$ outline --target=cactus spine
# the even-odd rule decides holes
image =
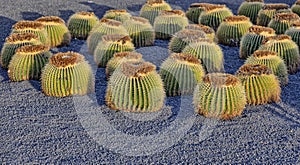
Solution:
[[[290,28],[286,30],[285,34],[290,36],[291,38],[298,46],[300,49],[300,22],[296,22],[292,24]]]
[[[172,10],[171,6],[163,0],[147,0],[147,1],[142,7],[140,11],[140,15],[138,16],[148,19],[152,26],[153,24],[154,26],[154,21],[157,16],[158,16],[160,11],[165,10]]]
[[[215,35],[215,31],[210,27],[205,25],[199,24],[190,24],[184,29],[195,30],[202,31],[206,34],[206,38],[211,39],[209,40],[217,42],[217,39]]]
[[[264,0],[246,0],[239,6],[238,11],[238,15],[243,15],[249,17],[252,23],[255,24],[256,24],[257,16],[259,11],[263,8],[264,4]]]
[[[196,24],[200,23],[198,21],[200,14],[204,11],[205,11],[206,6],[208,6],[212,4],[204,3],[192,3],[186,12],[186,15],[189,20]]]
[[[131,15],[131,14],[127,12],[127,11],[123,9],[118,10],[112,9],[114,10],[107,10],[103,17],[103,18],[112,19],[117,21],[124,22],[130,19]]]
[[[265,4],[262,9],[258,12],[257,21],[257,25],[264,26],[268,26],[269,23],[273,17],[276,13],[289,13],[292,11],[289,9],[289,5],[284,3],[274,3],[270,4]]]
[[[269,27],[273,28],[276,32],[276,34],[284,34],[287,29],[294,23],[300,21],[300,17],[297,14],[293,13],[277,13],[279,14],[275,14],[268,25]]]
[[[299,17],[300,15],[300,0],[297,0],[292,6],[291,8],[292,12],[296,13]]]

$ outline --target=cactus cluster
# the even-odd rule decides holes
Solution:
[[[292,6],[291,8],[292,12],[296,13],[299,17],[300,15],[300,0],[297,0]]]
[[[256,24],[257,16],[259,11],[263,8],[264,2],[264,0],[246,0],[239,6],[238,11],[238,15],[243,15],[249,17],[252,23],[255,24]]]
[[[285,34],[290,36],[291,38],[298,46],[300,49],[300,22],[296,22],[292,24],[290,28],[285,31]]]
[[[298,22],[300,21],[300,17],[297,14],[293,13],[277,13],[279,14],[275,14],[268,25],[268,27],[269,27],[273,28],[276,32],[276,34],[284,34],[285,32],[293,23]]]
[[[153,24],[154,26],[154,21],[157,16],[158,16],[160,11],[165,10],[172,10],[171,6],[166,2],[163,0],[147,0],[147,1],[142,7],[140,10],[140,15],[138,16],[148,19],[152,26]]]
[[[118,10],[120,9],[114,10],[116,9],[111,9],[113,10],[107,10],[103,17],[104,18],[116,20],[122,22],[124,22],[130,19],[131,16],[132,15],[125,10],[123,9]]]
[[[205,7],[210,5],[212,4],[204,3],[192,3],[189,7],[187,11],[186,10],[186,15],[189,20],[196,24],[200,23],[198,21],[200,15],[204,10],[205,12]]]

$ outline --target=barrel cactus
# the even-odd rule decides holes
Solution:
[[[67,25],[72,37],[74,38],[81,39],[85,39],[88,37],[89,33],[93,27],[97,24],[99,20],[97,16],[92,12],[78,12],[74,14],[69,18]]]
[[[154,29],[148,20],[146,19],[145,18],[132,16],[131,18],[123,23],[124,26],[128,32],[130,37],[132,38],[132,42],[134,43],[135,47],[139,47],[150,46],[154,45],[155,37],[155,33]]]
[[[252,23],[255,24],[256,24],[257,16],[259,11],[263,8],[264,4],[264,0],[246,0],[239,6],[238,11],[238,15],[243,15],[249,17]]]
[[[300,22],[296,22],[292,24],[290,28],[286,30],[285,34],[290,36],[291,38],[298,46],[300,49]]]
[[[199,24],[189,24],[185,29],[195,30],[202,31],[205,33],[206,33],[206,37],[212,41],[215,41],[216,43],[217,40],[215,36],[215,31],[210,27],[205,25]]]
[[[179,53],[173,53],[163,62],[160,68],[160,74],[163,80],[165,89],[167,96],[187,95],[192,94],[197,83],[201,82],[205,74],[205,72],[201,64],[200,60],[193,56],[194,55]]]
[[[242,59],[245,59],[255,52],[260,46],[265,38],[269,36],[275,36],[275,30],[274,30],[271,28],[255,25],[254,25],[249,28],[247,33],[242,37],[240,45],[240,53],[239,57]]]
[[[277,78],[267,66],[258,64],[246,64],[242,66],[241,66],[237,72],[236,75],[241,81],[244,87],[246,95],[247,103],[251,105],[267,104],[268,103],[275,102],[279,102],[280,100],[280,95],[281,91],[280,84]]]
[[[293,13],[277,13],[279,14],[275,14],[268,25],[268,27],[269,27],[273,28],[276,32],[276,34],[284,34],[285,32],[293,23],[298,22],[300,21],[300,17],[297,14]]]
[[[28,45],[20,47],[16,50],[16,54],[12,57],[11,61],[8,67],[8,75],[11,81],[35,80],[39,80],[41,75],[42,70],[45,65],[48,61],[48,59],[53,55],[50,51],[50,47],[49,46],[39,45]]]
[[[158,16],[155,19],[154,23],[154,27],[156,34],[156,38],[159,39],[169,39],[177,32],[185,28],[189,23],[187,17],[186,17],[184,12],[180,10],[163,10],[165,11],[160,11]]]
[[[293,12],[300,16],[300,0],[297,0],[292,6],[291,8],[292,12]]]
[[[125,21],[130,19],[131,16],[132,15],[125,10],[123,9],[113,9],[111,10],[107,10],[103,17],[104,18],[116,20],[121,22],[125,22]]]
[[[290,36],[286,35],[276,35],[278,36],[266,37],[263,42],[264,43],[260,46],[259,50],[267,50],[276,52],[285,62],[286,65],[289,73],[291,74],[295,74],[298,70],[299,65],[300,61],[299,50],[297,44],[293,41],[292,41]]]
[[[224,45],[234,46],[238,46],[240,43],[242,37],[252,25],[253,25],[248,17],[244,16],[228,16],[230,17],[226,17],[220,25],[216,33],[217,39],[218,37],[218,42]]]
[[[189,7],[187,11],[186,10],[186,15],[189,20],[196,24],[198,24],[198,20],[200,15],[203,11],[205,11],[206,6],[212,5],[208,3],[192,3]]]
[[[114,72],[110,78],[108,83],[106,95],[106,102],[108,106],[112,109],[125,111],[132,112],[152,112],[159,111],[163,107],[165,98],[165,94],[162,79],[156,71],[156,66],[148,62],[135,62],[129,61],[121,64]]]
[[[245,107],[246,103],[245,91],[243,86],[240,80],[235,76],[230,74],[220,73],[211,73],[204,76],[203,81],[198,84],[195,89],[193,99],[193,103],[195,108],[195,112],[200,114],[206,117],[212,118],[216,118],[225,120],[233,118],[241,115]]]
[[[132,44],[131,37],[118,34],[110,34],[102,37],[102,39],[97,46],[94,53],[94,59],[98,67],[102,67],[105,68],[108,61],[113,57],[114,53],[128,51],[134,51],[135,48],[133,42]]]
[[[154,21],[157,16],[158,16],[160,11],[165,10],[172,10],[171,6],[166,2],[163,0],[147,0],[147,1],[142,7],[140,11],[140,15],[138,16],[148,19],[152,26],[154,23]]]
[[[84,95],[90,93],[94,91],[94,80],[92,70],[90,66],[86,60],[85,60],[84,56],[78,53],[73,52],[69,52],[61,53],[61,52],[54,55],[49,59],[49,63],[45,66],[42,72],[41,78],[41,82],[42,90],[46,96],[60,97],[64,97],[74,95]]]

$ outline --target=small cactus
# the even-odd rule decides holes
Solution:
[[[163,0],[147,0],[147,1],[142,7],[140,11],[140,15],[138,16],[148,19],[152,26],[153,24],[154,26],[154,21],[157,16],[158,16],[160,11],[165,10],[172,10],[171,6]]]
[[[185,29],[193,30],[204,31],[202,32],[206,33],[206,37],[212,41],[218,42],[217,41],[217,39],[215,35],[215,30],[214,32],[213,28],[210,27],[205,25],[199,24],[189,24]]]
[[[213,42],[208,39],[199,39],[197,42],[191,43],[184,48],[182,52],[182,53],[191,54],[201,60],[203,66],[208,73],[215,72],[224,72],[224,60],[223,53],[221,47],[214,42]]]
[[[50,40],[50,46],[52,47],[65,46],[70,44],[71,40],[71,35],[66,25],[64,20],[59,17],[55,16],[44,16],[37,19],[35,20],[38,22],[42,23],[45,27],[47,31],[48,37]]]
[[[121,64],[114,72],[110,78],[108,84],[106,95],[106,102],[108,106],[112,109],[133,112],[154,112],[159,110],[163,107],[164,103],[165,97],[164,89],[162,79],[156,71],[156,66],[148,62],[132,62],[128,61]]]
[[[204,10],[205,12],[205,8],[210,5],[212,4],[204,3],[192,3],[186,12],[186,15],[189,20],[196,24],[200,23],[198,21],[200,15]]]
[[[238,15],[243,15],[249,17],[252,23],[255,24],[256,24],[257,16],[259,11],[263,8],[264,4],[264,0],[246,0],[239,6],[238,11]]]
[[[299,50],[297,44],[293,41],[292,41],[290,36],[286,35],[276,35],[278,36],[266,37],[263,42],[264,43],[260,46],[259,50],[267,50],[276,52],[280,58],[281,57],[284,60],[287,67],[289,73],[291,74],[295,74],[298,70],[300,61]]]
[[[88,37],[89,33],[93,27],[97,24],[99,20],[97,16],[92,12],[78,12],[74,14],[69,18],[67,25],[72,37],[75,38],[81,39],[85,39]]]
[[[237,72],[236,75],[241,81],[244,87],[248,104],[253,105],[265,104],[273,102],[279,102],[280,100],[280,96],[281,90],[279,82],[277,78],[267,66],[258,64],[246,64],[242,66],[241,66]]]
[[[109,34],[111,35],[106,35],[102,37],[102,39],[97,46],[94,53],[94,59],[98,67],[102,67],[105,68],[108,61],[113,57],[114,53],[128,51],[134,51],[135,48],[133,42],[132,44],[131,37],[118,34]]]
[[[299,17],[300,15],[300,0],[297,0],[292,6],[291,8],[292,12],[296,13]]]
[[[49,59],[49,63],[45,66],[42,72],[41,81],[42,90],[46,96],[60,97],[64,97],[74,95],[84,95],[90,93],[94,91],[94,82],[92,70],[89,64],[85,60],[84,56],[78,53],[72,52],[68,52],[64,53],[58,53],[54,55]]]
[[[247,33],[242,37],[240,45],[240,53],[239,57],[242,59],[245,59],[255,52],[260,46],[265,38],[266,37],[271,36],[275,36],[275,30],[274,30],[271,28],[260,26],[254,25],[249,28]]]
[[[144,18],[140,17],[136,17],[132,16],[129,20],[125,21],[123,24],[132,39],[133,44],[134,42],[135,47],[139,47],[150,46],[154,45],[155,37],[155,33],[154,29],[148,20]]]
[[[203,81],[198,84],[195,89],[193,99],[193,103],[195,108],[195,112],[200,114],[206,117],[212,118],[216,118],[225,120],[233,118],[241,115],[245,107],[246,103],[245,91],[243,86],[240,80],[235,76],[230,74],[220,73],[211,73],[204,76]]]
[[[286,30],[285,34],[290,36],[291,38],[298,46],[300,49],[300,22],[296,22],[292,24],[290,28]]]
[[[194,55],[179,53],[173,53],[163,62],[160,68],[160,74],[163,80],[165,89],[167,96],[187,95],[192,94],[197,83],[201,82],[203,77],[205,74],[205,72],[201,64],[200,60],[193,56]]]
[[[116,20],[117,21],[124,22],[130,19],[131,15],[131,14],[126,11],[127,10],[121,9],[120,10],[118,9],[119,10],[113,9],[111,10],[107,10],[103,17],[103,18]]]
[[[249,56],[245,62],[245,64],[259,64],[264,65],[271,69],[273,74],[277,77],[280,82],[281,85],[286,85],[288,82],[288,75],[287,68],[283,60],[279,56],[278,57],[276,52],[264,50],[258,50],[254,52],[252,56]]]
[[[226,17],[220,25],[216,33],[217,39],[218,37],[218,42],[224,45],[235,46],[239,46],[242,36],[246,33],[249,28],[253,25],[248,17],[242,16],[228,16],[230,17]]]
[[[36,80],[39,80],[40,78],[43,67],[45,66],[52,54],[50,51],[50,47],[49,46],[39,45],[27,45],[21,47],[16,50],[16,54],[13,56],[9,64],[8,69],[8,75],[11,81]]]
[[[9,36],[6,39],[1,51],[0,58],[0,62],[1,66],[5,69],[8,69],[8,66],[11,59],[15,53],[16,50],[21,47],[27,45],[35,45],[42,44],[40,41],[38,36],[33,33],[14,33]]]
[[[293,13],[277,13],[279,14],[275,14],[268,25],[268,27],[269,27],[273,28],[276,32],[276,34],[284,34],[287,29],[294,23],[300,21],[300,18],[297,14]]]

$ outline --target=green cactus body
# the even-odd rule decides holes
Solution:
[[[87,44],[89,51],[89,53],[93,55],[96,48],[98,44],[101,40],[103,35],[112,34],[129,35],[129,34],[121,22],[115,20],[103,18],[99,22],[91,31],[87,39]]]
[[[179,53],[173,53],[163,62],[160,68],[160,74],[163,80],[165,89],[167,96],[187,95],[192,94],[197,83],[201,82],[205,74],[205,72],[200,62],[200,60],[193,56],[194,55]]]
[[[300,49],[300,22],[295,22],[295,24],[294,22],[288,30],[286,30],[285,34],[290,36],[291,38],[298,46]]]
[[[35,45],[42,44],[40,41],[38,36],[33,33],[14,33],[9,36],[6,39],[1,51],[0,58],[0,62],[1,66],[5,69],[8,69],[9,61],[10,63],[11,59],[14,55],[16,50],[21,47],[23,46],[30,45]]]
[[[220,25],[216,33],[217,39],[218,37],[218,42],[224,45],[235,46],[239,46],[242,36],[247,32],[249,28],[253,25],[248,17],[242,16],[228,16],[230,17],[226,17]]]
[[[246,0],[239,6],[238,11],[238,15],[243,15],[249,17],[252,23],[255,24],[256,24],[257,16],[259,11],[263,8],[264,4],[264,0]]]
[[[264,40],[262,45],[260,46],[259,50],[267,50],[276,52],[280,58],[281,57],[284,60],[288,70],[288,73],[293,74],[294,74],[298,71],[299,65],[300,60],[299,51],[297,44],[293,41],[291,39],[288,35],[279,35],[271,37],[266,37]]]
[[[215,72],[224,72],[224,60],[223,53],[220,47],[220,46],[213,42],[208,39],[199,39],[199,41],[188,45],[183,49],[182,53],[191,54],[201,60],[203,66],[208,73]]]
[[[206,11],[205,11],[200,14],[198,22],[201,24],[211,27],[215,30],[217,30],[217,29],[223,20],[225,18],[229,16],[233,16],[233,14],[231,10],[224,5],[212,5],[214,4],[210,5],[212,6],[206,7]]]
[[[242,37],[240,45],[240,53],[239,57],[242,59],[245,59],[254,53],[260,46],[265,38],[269,36],[274,36],[276,35],[274,30],[271,28],[260,26],[254,25],[249,28],[247,33]]]
[[[289,5],[284,3],[273,3],[271,4],[265,4],[261,10],[258,13],[256,24],[262,26],[268,26],[269,23],[275,14],[280,13],[289,13],[292,11],[289,9]]]
[[[32,33],[36,34],[39,38],[39,39],[43,44],[48,45],[50,44],[50,41],[48,37],[47,31],[44,25],[41,23],[34,21],[20,21],[13,25],[11,34],[16,33]]]
[[[208,6],[212,4],[204,3],[192,3],[186,12],[186,15],[189,20],[196,24],[198,24],[198,20],[200,15],[204,10],[205,12],[205,8]]]
[[[148,62],[123,62],[114,72],[111,76],[108,83],[106,95],[106,102],[109,107],[113,109],[131,112],[154,112],[159,110],[163,107],[165,98],[165,94],[162,79],[156,71],[156,66]]]
[[[45,27],[47,31],[48,37],[50,40],[50,46],[52,47],[65,46],[70,44],[71,40],[71,35],[69,30],[64,21],[64,20],[59,17],[55,16],[44,16],[46,17],[41,17],[36,20],[38,22],[42,23]]]
[[[127,12],[127,11],[123,9],[119,10],[111,9],[113,10],[107,10],[103,17],[103,18],[116,20],[117,21],[124,22],[130,19],[131,15],[131,14]]]
[[[81,39],[85,39],[88,37],[89,33],[92,29],[99,21],[98,17],[92,12],[78,12],[74,14],[69,18],[67,25],[72,37],[75,38]]]
[[[280,95],[281,91],[280,84],[277,78],[267,66],[258,64],[246,64],[242,66],[241,66],[239,70],[237,71],[236,75],[241,81],[245,89],[246,96],[248,104],[253,105],[265,104],[273,102],[279,102],[280,100]]]
[[[291,8],[292,12],[296,13],[299,17],[300,15],[300,0],[297,0],[292,6]]]
[[[171,6],[163,0],[147,0],[147,1],[142,7],[140,11],[140,15],[138,16],[148,19],[152,26],[153,24],[154,26],[154,21],[157,16],[158,16],[160,11],[165,10],[172,10]]]
[[[74,95],[84,95],[90,93],[94,91],[94,78],[92,70],[89,64],[85,60],[84,56],[78,53],[72,52],[68,52],[64,53],[58,53],[54,55],[50,58],[49,62],[44,68],[42,72],[41,81],[42,90],[46,96],[60,97],[64,97]]]
[[[283,60],[279,56],[278,57],[276,52],[264,50],[258,50],[254,52],[252,56],[249,56],[245,62],[245,64],[257,64],[264,65],[271,69],[273,74],[277,77],[280,82],[281,85],[287,85],[288,81],[288,73],[287,68]]]
[[[195,112],[200,114],[206,117],[212,118],[216,118],[225,120],[233,118],[241,115],[245,107],[246,103],[245,91],[243,86],[241,82],[238,78],[234,76],[229,74],[219,73],[211,73],[204,76],[203,81],[199,83],[196,87],[194,92],[193,101],[195,109]]]
[[[94,59],[98,67],[102,67],[105,68],[108,61],[112,58],[115,53],[129,51],[134,51],[135,49],[134,45],[132,42],[130,37],[118,34],[109,34],[111,35],[106,35],[102,37],[102,39],[99,43],[95,50],[94,57]]]
[[[210,27],[205,25],[199,24],[189,24],[185,29],[193,30],[204,31],[202,32],[206,33],[206,38],[210,39],[212,41],[217,42],[217,39],[215,35],[215,31]]]
[[[294,23],[300,21],[300,17],[297,14],[293,13],[277,13],[279,14],[275,14],[268,25],[268,27],[269,27],[273,28],[276,32],[276,34],[284,34],[287,29]]]
[[[174,34],[174,35],[171,39],[169,43],[169,50],[172,52],[177,53],[181,53],[184,48],[190,43],[195,42],[197,42],[197,40],[202,38],[202,39],[206,38],[206,33],[202,31],[194,30],[184,29],[180,31]]]
[[[21,47],[16,50],[16,54],[13,56],[9,64],[8,69],[8,75],[11,81],[36,80],[39,80],[40,78],[43,67],[45,66],[52,54],[50,51],[50,47],[49,46],[39,45],[27,45]]]
[[[125,21],[123,24],[132,39],[133,44],[134,42],[135,47],[139,47],[150,46],[154,45],[155,37],[155,33],[154,29],[148,20],[144,18],[140,17],[134,17],[134,16],[130,18],[130,20]]]
[[[113,73],[116,69],[117,68],[124,62],[131,61],[135,62],[139,62],[144,61],[142,58],[142,54],[134,52],[118,52],[120,53],[115,53],[112,58],[108,61],[106,68],[106,78],[109,79],[109,78]]]

